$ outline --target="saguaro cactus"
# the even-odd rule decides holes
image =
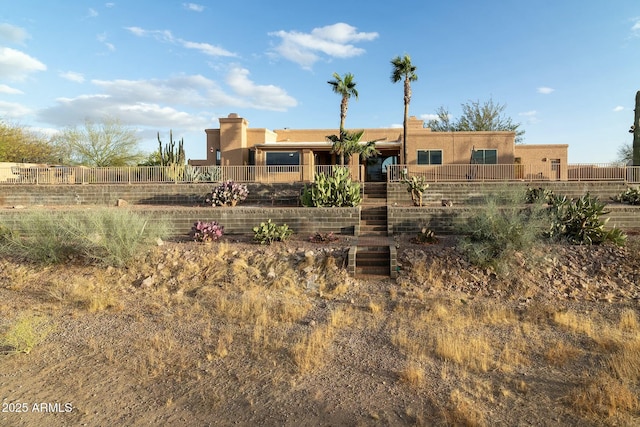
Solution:
[[[633,130],[633,147],[632,145],[633,153],[633,166],[640,166],[640,91],[637,91],[635,99],[634,119]]]

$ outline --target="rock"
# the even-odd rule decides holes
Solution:
[[[124,207],[129,205],[129,204],[126,200],[122,199],[117,199],[116,204],[117,207]]]
[[[155,284],[155,280],[153,276],[149,276],[142,281],[141,286],[147,288],[148,288],[154,285]]]
[[[157,246],[162,246],[164,245],[164,241],[160,238],[157,238],[156,242]]]
[[[15,209],[25,209],[25,206],[23,205],[16,205],[11,208]]]

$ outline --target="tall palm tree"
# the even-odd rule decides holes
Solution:
[[[355,87],[356,85],[353,74],[347,72],[344,76],[340,76],[337,72],[333,72],[333,80],[328,81],[327,83],[332,86],[333,92],[341,96],[340,113],[340,119],[339,138],[338,136],[339,142],[343,141],[345,131],[344,128],[348,107],[349,98],[354,97],[357,101],[358,97],[358,93]],[[344,165],[344,155],[340,149],[340,165]]]
[[[401,164],[407,164],[406,140],[407,136],[408,112],[412,94],[410,82],[415,81],[418,79],[416,72],[417,67],[412,64],[410,56],[406,53],[403,58],[399,56],[391,60],[392,68],[391,80],[394,84],[404,79],[404,109],[403,132],[402,155]]]

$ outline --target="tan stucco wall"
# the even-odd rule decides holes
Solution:
[[[408,124],[407,139],[407,164],[416,165],[418,150],[442,150],[443,164],[469,164],[472,150],[497,149],[499,164],[514,164],[518,158],[523,165],[535,165],[535,170],[527,170],[528,175],[535,174],[548,177],[552,174],[550,159],[560,159],[560,179],[566,179],[568,145],[515,145],[515,132],[433,132],[424,126],[424,121],[411,116]],[[207,129],[207,157],[206,164],[215,164],[215,153],[218,148],[221,152],[221,165],[247,165],[249,149],[256,149],[255,165],[265,165],[264,151],[274,149],[301,150],[301,165],[314,166],[313,152],[327,151],[331,148],[326,143],[326,136],[338,134],[338,129],[282,129],[273,131],[266,129],[249,129],[247,120],[234,113],[225,118],[220,118],[220,129]],[[403,128],[364,128],[363,142],[378,140],[385,146],[385,156],[400,152]],[[204,164],[204,161],[193,161],[192,164]],[[270,144],[268,148],[263,144]]]
[[[531,145],[519,144],[515,146],[515,157],[521,159],[520,163],[531,168],[525,172],[524,179],[533,179],[538,178],[567,180],[568,145],[564,144]],[[556,171],[552,170],[552,160],[559,160],[560,170]]]

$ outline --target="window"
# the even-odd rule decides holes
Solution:
[[[482,149],[480,150],[476,150],[472,151],[472,159],[473,163],[478,164],[497,164],[497,150],[493,149]]]
[[[300,163],[300,153],[296,151],[294,152],[266,152],[266,164],[269,166],[274,166],[293,165],[298,166]]]
[[[442,165],[442,150],[418,150],[417,155],[418,161],[416,162],[420,165]]]
[[[216,149],[215,151],[216,159],[216,165],[220,165],[221,163],[221,153],[220,149]]]

